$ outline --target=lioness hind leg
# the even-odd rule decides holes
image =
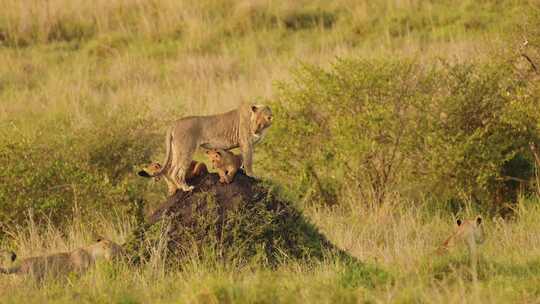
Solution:
[[[186,180],[186,175],[187,171],[186,168],[180,165],[181,166],[174,166],[172,171],[171,178],[173,178],[175,184],[178,189],[182,189],[184,191],[188,192],[194,189],[194,187],[192,186],[187,185]]]
[[[194,139],[187,136],[182,136],[173,136],[172,143],[171,147],[173,152],[172,156],[170,176],[178,188],[184,191],[190,191],[194,189],[194,186],[189,186],[186,182],[187,175],[190,169],[192,162],[193,156],[197,148],[197,143]]]
[[[171,196],[175,194],[178,188],[176,184],[168,175],[164,175],[164,180],[166,181],[168,189],[168,195]]]

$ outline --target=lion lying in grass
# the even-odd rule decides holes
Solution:
[[[39,280],[48,275],[56,276],[61,275],[65,275],[72,272],[82,273],[99,260],[103,260],[110,261],[118,257],[122,254],[123,250],[121,246],[109,240],[103,239],[98,239],[96,243],[88,246],[76,249],[70,252],[61,252],[48,255],[31,257],[23,259],[18,263],[16,262],[17,256],[14,252],[6,250],[0,250],[0,256],[2,264],[0,268],[0,273],[7,274],[13,274],[30,275]],[[17,264],[6,268],[5,264]]]

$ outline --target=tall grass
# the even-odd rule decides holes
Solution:
[[[540,273],[540,239],[534,232],[540,228],[536,219],[539,215],[538,201],[522,201],[515,221],[506,222],[499,218],[486,219],[487,240],[480,248],[479,280],[475,285],[469,277],[468,259],[463,248],[454,249],[446,256],[440,257],[434,254],[435,249],[451,231],[455,219],[442,213],[433,213],[429,204],[411,204],[396,198],[381,207],[356,210],[352,215],[324,208],[310,209],[309,216],[337,244],[362,260],[377,264],[390,274],[391,279],[372,286],[366,284],[361,272],[344,264],[330,260],[317,263],[287,262],[272,271],[250,263],[241,267],[231,264],[216,263],[211,260],[193,259],[179,267],[171,266],[165,267],[158,261],[139,268],[123,264],[108,265],[102,264],[85,274],[64,279],[50,279],[42,284],[12,276],[0,276],[0,297],[3,303],[42,303],[46,301],[65,303],[76,301],[87,303],[99,302],[162,303],[182,302],[197,303],[214,303],[221,302],[250,303],[254,302],[273,303],[279,302],[290,303],[307,302],[328,303],[337,302],[352,303],[367,301],[378,303],[412,302],[459,302],[502,303],[535,301],[539,292],[537,278]],[[76,221],[66,229],[59,231],[51,224],[44,230],[35,228],[31,218],[18,229],[10,230],[11,246],[18,252],[20,257],[69,250],[88,243],[98,234],[122,243],[131,227],[131,219],[120,215],[118,221],[96,220],[92,226],[79,225]],[[475,212],[471,210],[459,216],[471,217]]]
[[[270,97],[272,81],[286,79],[289,69],[300,60],[320,64],[337,55],[350,55],[371,57],[410,56],[427,58],[441,56],[462,60],[484,56],[486,50],[497,43],[504,31],[520,21],[532,4],[522,0],[511,3],[466,1],[457,6],[450,2],[385,1],[371,2],[342,0],[331,4],[323,1],[278,2],[260,1],[139,1],[15,1],[5,0],[0,3],[3,13],[0,19],[0,77],[2,81],[0,121],[15,123],[19,130],[40,128],[39,123],[59,123],[58,119],[69,126],[92,126],[94,111],[115,114],[121,104],[156,118],[165,114],[218,112],[232,108],[242,101]]]

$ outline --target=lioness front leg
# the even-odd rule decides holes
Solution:
[[[240,145],[240,147],[243,163],[244,168],[246,175],[253,177],[254,176],[252,168],[252,162],[253,148],[251,144],[252,143],[244,143]]]

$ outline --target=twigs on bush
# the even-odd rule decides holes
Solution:
[[[535,173],[536,189],[537,195],[540,195],[540,157],[536,148],[536,146],[535,144],[531,142],[530,144],[530,148],[535,160]]]
[[[530,65],[532,69],[535,73],[540,73],[538,70],[538,69],[534,62],[525,52],[525,48],[526,48],[528,44],[528,40],[526,38],[525,40],[520,48],[520,56],[526,59],[526,60]]]

